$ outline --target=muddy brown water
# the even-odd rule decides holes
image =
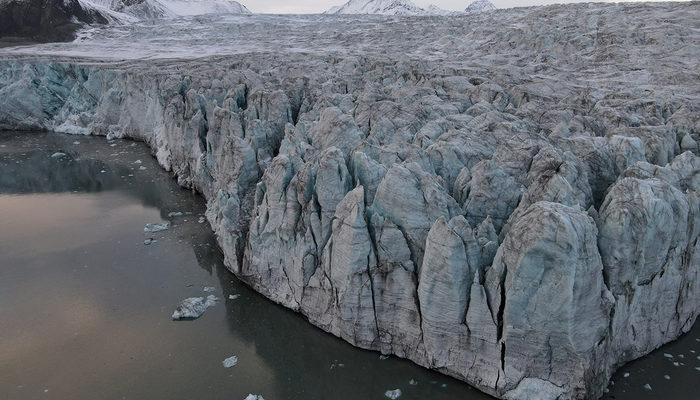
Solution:
[[[223,265],[223,258],[207,222],[199,223],[206,207],[201,197],[180,187],[157,164],[144,144],[127,141],[44,133],[0,132],[0,399],[14,400],[37,399],[85,400],[106,399],[199,399],[243,399],[250,393],[263,395],[267,400],[324,399],[383,399],[385,391],[400,388],[404,399],[457,399],[474,400],[491,398],[465,384],[397,358],[380,359],[379,354],[358,349],[310,325],[301,316],[268,301],[237,280]],[[697,325],[691,333],[617,372],[606,399],[692,399],[700,373],[700,333]],[[195,321],[172,321],[170,315],[183,298],[206,295],[203,288],[212,286],[220,302]],[[171,221],[170,230],[147,236],[142,232],[145,223]],[[221,362],[232,354],[238,356],[238,364],[226,370]],[[156,238],[154,244],[144,245],[146,237]],[[183,212],[181,217],[168,217],[170,212]]]

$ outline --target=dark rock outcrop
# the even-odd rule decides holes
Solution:
[[[0,0],[0,43],[23,42],[46,42],[67,41],[74,40],[76,31],[84,24],[104,24],[108,22],[107,18],[98,11],[84,7],[78,0]]]

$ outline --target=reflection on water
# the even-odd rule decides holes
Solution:
[[[485,395],[460,382],[394,358],[381,360],[376,353],[359,350],[311,326],[302,317],[270,302],[240,283],[226,270],[209,225],[197,223],[205,208],[200,198],[180,188],[155,163],[144,146],[126,141],[107,142],[100,138],[78,138],[55,134],[0,134],[0,322],[0,391],[2,399],[242,399],[249,393],[260,393],[267,399],[381,399],[386,390],[400,388],[404,399],[488,399]],[[203,295],[204,286],[214,286],[221,302],[196,321],[170,321],[170,314],[182,298]],[[697,359],[690,353],[698,338],[697,329],[678,350],[686,353],[687,367],[678,367],[672,376],[679,388],[692,386]],[[634,378],[612,386],[611,398],[653,398]],[[172,229],[156,234],[157,243],[144,245],[143,224],[171,220]],[[630,369],[652,380],[664,379],[645,360]],[[239,365],[225,370],[220,362],[231,355],[238,355]],[[182,217],[168,218],[173,210],[185,213]],[[234,301],[227,296],[240,294]]]
[[[270,302],[237,281],[221,262],[223,258],[208,225],[197,223],[205,208],[200,198],[178,187],[155,163],[145,147],[131,142],[48,134],[0,134],[0,299],[0,392],[9,399],[242,399],[249,393],[260,393],[268,399],[334,399],[383,398],[384,391],[401,387],[404,398],[467,399],[489,398],[466,385],[398,359],[380,360],[376,353],[359,350],[311,326],[300,316]],[[170,321],[173,309],[183,298],[202,295],[204,286],[214,286],[221,302],[196,321]],[[143,224],[171,220],[172,229],[155,235],[156,243],[144,246]],[[236,354],[240,363],[231,369],[222,368],[221,360]],[[168,218],[168,212],[183,211],[182,217]],[[241,295],[233,301],[227,297],[233,294]],[[419,385],[409,385],[411,378]]]

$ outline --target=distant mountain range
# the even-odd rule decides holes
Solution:
[[[426,15],[447,15],[460,14],[461,12],[446,10],[432,4],[424,8],[417,5],[412,0],[350,0],[343,5],[334,7],[325,12],[328,14],[367,14],[390,15],[413,15],[417,16]],[[466,8],[464,12],[469,13],[475,13],[493,10],[497,8],[488,0],[475,0]]]
[[[85,24],[122,24],[145,20],[209,14],[253,14],[245,6],[235,0],[0,0],[0,46],[27,41],[62,41],[75,39],[75,32]],[[464,12],[448,11],[434,5],[420,7],[411,0],[349,0],[344,4],[328,10],[325,14],[370,14],[416,16],[439,15],[458,15],[464,13],[474,13],[492,10],[496,8],[489,0],[476,0],[467,7]]]

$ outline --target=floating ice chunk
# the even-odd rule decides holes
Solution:
[[[157,240],[151,238],[147,238],[149,239],[144,240],[144,245],[149,245],[153,243],[157,242]]]
[[[146,170],[147,168],[143,166],[141,166],[140,165],[139,170]]]
[[[234,295],[230,295],[229,294],[228,299],[233,300],[235,300],[239,298],[241,296],[238,294],[232,294]]]
[[[250,394],[243,400],[264,400],[263,396],[261,395]]]
[[[171,223],[167,222],[163,222],[165,223],[149,223],[144,226],[144,233],[154,233],[162,231],[169,229]]]
[[[172,218],[173,217],[179,217],[183,215],[183,213],[178,211],[179,212],[172,212],[168,213],[168,217]]]
[[[418,382],[413,379],[412,379],[409,381],[409,385],[415,386],[418,385]]]
[[[137,160],[133,163],[136,164],[140,164],[143,162],[140,160],[141,159]]]
[[[394,400],[398,399],[401,395],[402,393],[400,389],[395,389],[393,390],[389,390],[385,392],[385,397],[390,399]]]
[[[203,217],[199,217],[198,221],[200,224],[205,222],[206,218],[205,220],[205,217],[201,216]]]
[[[225,368],[230,368],[234,366],[238,363],[238,357],[234,355],[233,356],[226,358],[222,363]]]
[[[337,360],[334,360],[330,367],[331,371],[332,370],[336,368],[342,368],[346,365],[343,363],[338,363]]]
[[[74,145],[78,145],[81,143],[78,141],[74,141],[73,143]]]
[[[625,372],[623,375],[624,378],[626,378],[630,376],[630,373],[629,372]]]
[[[214,306],[219,299],[211,294],[205,298],[199,297],[187,298],[180,303],[172,315],[172,320],[189,319],[195,319],[203,315],[207,308]]]
[[[381,360],[385,360],[389,358],[389,356],[387,355],[383,355],[383,354],[379,356],[380,361]]]
[[[664,379],[669,380],[670,380],[670,376],[668,375],[664,375]]]
[[[61,152],[55,152],[49,157],[54,158],[65,157],[66,155],[65,153]]]
[[[212,292],[216,290],[216,288],[215,287],[207,286],[203,288],[203,291],[206,292]]]
[[[668,353],[664,353],[663,356],[670,359],[674,358],[674,356],[673,355]]]
[[[645,390],[650,391],[652,391],[652,386],[651,388],[650,384],[646,383],[648,384],[646,384],[643,386]]]

